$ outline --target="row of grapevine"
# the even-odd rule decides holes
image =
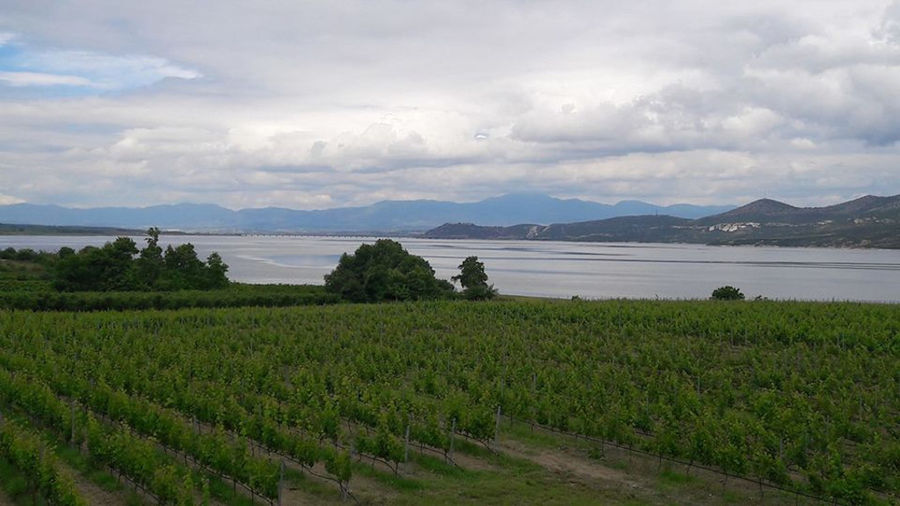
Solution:
[[[36,415],[58,426],[66,424],[69,414],[53,389],[45,385],[51,384],[63,394],[82,403],[94,413],[113,422],[119,423],[144,436],[153,438],[166,447],[189,456],[199,465],[244,484],[250,490],[271,500],[277,499],[281,467],[270,459],[254,456],[249,448],[255,443],[243,436],[225,432],[221,425],[205,432],[198,430],[196,425],[172,411],[143,398],[130,396],[103,383],[91,385],[87,380],[68,376],[62,372],[38,378],[40,371],[46,369],[47,364],[31,364],[20,358],[17,362],[20,370],[32,375],[11,386]],[[350,477],[349,461],[329,447],[321,447],[314,441],[295,437],[290,440],[278,439],[278,433],[272,433],[262,441],[287,450],[307,467],[311,467],[318,461],[324,461],[328,469],[335,469],[336,480],[343,488]],[[3,386],[4,370],[0,368],[0,390]],[[19,388],[23,380],[29,388]]]
[[[0,403],[20,410],[28,416],[69,439],[74,444],[86,443],[90,457],[95,463],[117,470],[164,503],[193,504],[193,488],[189,471],[160,450],[154,442],[141,438],[121,427],[111,427],[101,424],[89,413],[85,413],[62,401],[45,385],[35,379],[12,374],[0,367]]]
[[[286,309],[192,310],[106,314],[0,313],[0,359],[12,370],[38,370],[60,393],[81,399],[106,389],[132,399],[144,399],[307,461],[330,443],[399,463],[406,438],[441,450],[449,449],[451,428],[482,441],[493,440],[497,406],[509,415],[562,430],[594,436],[662,455],[715,466],[730,474],[751,476],[854,502],[897,494],[900,484],[897,371],[900,367],[900,309],[887,305],[788,303],[718,304],[713,303],[612,301],[601,303],[502,302],[486,304],[449,302]]]
[[[63,472],[51,446],[36,434],[21,425],[3,418],[0,422],[0,456],[11,463],[29,477],[35,490],[48,502],[62,506],[86,506],[87,502],[77,491],[72,477]]]

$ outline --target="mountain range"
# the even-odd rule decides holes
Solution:
[[[385,201],[362,207],[349,207],[318,210],[301,210],[273,207],[233,210],[210,204],[183,204],[130,207],[69,208],[55,205],[17,204],[0,206],[0,223],[63,226],[117,227],[140,229],[156,226],[164,229],[199,232],[249,233],[420,232],[447,222],[477,222],[484,225],[505,226],[521,223],[547,223],[595,220],[621,216],[645,214],[665,214],[685,218],[696,218],[725,211],[735,206],[699,206],[687,204],[659,206],[640,201],[624,201],[611,205],[576,199],[561,199],[545,195],[520,193],[505,195],[471,203],[461,203],[431,200]]]
[[[762,199],[725,212],[695,219],[665,215],[646,215],[615,217],[607,219],[545,225],[521,224],[506,227],[477,225],[469,223],[448,223],[426,232],[423,236],[431,238],[549,240],[609,242],[673,242],[732,245],[748,244],[761,245],[900,248],[900,195],[881,197],[869,195],[843,203],[824,207],[797,207],[769,199]]]

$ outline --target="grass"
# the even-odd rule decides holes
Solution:
[[[680,486],[697,482],[698,478],[685,474],[676,472],[668,468],[661,470],[658,476],[659,482],[666,485]]]
[[[411,453],[411,460],[421,468],[426,471],[434,474],[448,476],[456,476],[463,477],[467,475],[468,471],[463,468],[450,464],[439,458],[430,455]]]
[[[363,462],[355,462],[353,466],[353,472],[361,476],[365,476],[393,489],[401,491],[413,491],[425,488],[424,484],[418,480],[407,478],[401,475],[396,475],[390,472],[381,471]]]

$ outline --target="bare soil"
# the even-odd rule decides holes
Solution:
[[[60,460],[59,463],[63,470],[71,476],[75,484],[76,489],[87,502],[93,506],[121,506],[127,504],[126,496],[124,492],[120,491],[113,492],[105,490]]]
[[[772,489],[760,490],[757,484],[733,477],[726,479],[724,475],[697,468],[660,461],[652,457],[609,446],[604,447],[602,458],[592,458],[588,451],[591,445],[577,444],[570,446],[565,445],[567,438],[557,438],[561,444],[556,447],[526,444],[511,438],[501,438],[499,449],[508,455],[535,463],[567,481],[583,485],[601,491],[610,492],[620,497],[650,504],[705,504],[714,505],[730,502],[745,504],[816,504],[807,498]]]

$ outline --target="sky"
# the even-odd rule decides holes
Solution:
[[[767,196],[796,205],[825,205],[868,194],[900,194],[900,2],[855,0],[721,2],[717,1],[479,1],[413,0],[197,2],[178,0],[0,0],[0,204],[25,202],[83,207],[114,205],[140,206],[184,202],[213,203],[234,209],[271,206],[316,209],[413,199],[472,201],[507,193],[532,192],[611,203],[635,198],[655,203],[739,204]]]

